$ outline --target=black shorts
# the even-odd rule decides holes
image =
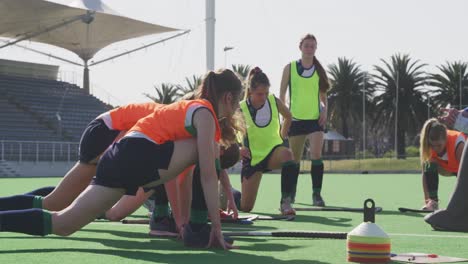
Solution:
[[[79,149],[79,159],[80,163],[89,164],[93,160],[104,152],[113,142],[120,132],[119,130],[112,130],[108,128],[102,119],[95,119],[89,123],[82,135],[80,142]]]
[[[318,120],[293,120],[290,128],[288,134],[290,136],[307,135],[315,132],[324,131],[323,127],[319,125]]]
[[[271,171],[268,167],[268,163],[275,149],[281,146],[284,146],[284,144],[280,144],[275,146],[264,159],[254,166],[251,165],[251,159],[243,158],[242,159],[241,180],[244,178],[248,179],[253,176],[256,172],[266,172]]]
[[[143,186],[154,181],[159,180],[159,169],[168,169],[174,149],[174,144],[171,140],[163,144],[156,144],[144,138],[134,138],[129,137],[121,139],[119,142],[114,143],[103,155],[97,167],[96,177],[93,184],[114,188],[124,188],[127,195],[135,195],[139,187]]]

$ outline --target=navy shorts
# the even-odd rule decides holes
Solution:
[[[122,139],[118,142],[114,143],[103,155],[98,163],[96,176],[92,184],[115,188],[121,188],[125,189],[127,195],[135,195],[139,187],[143,186],[154,181],[159,180],[159,169],[168,169],[174,149],[174,144],[171,140],[163,144],[156,144],[144,138],[136,138],[128,137]]]
[[[279,146],[284,146],[284,144],[280,144],[275,146],[264,159],[254,166],[251,165],[251,159],[243,158],[242,159],[241,180],[245,179],[244,178],[248,179],[253,176],[256,172],[267,172],[272,170],[268,169],[268,164],[271,157],[276,148],[281,147]]]
[[[288,134],[290,136],[307,135],[315,132],[324,131],[323,127],[319,125],[318,120],[293,120],[290,128]]]
[[[119,130],[112,130],[108,128],[102,119],[95,119],[89,123],[82,135],[80,142],[79,149],[79,159],[80,163],[89,164],[93,160],[104,152],[113,142],[120,132]]]

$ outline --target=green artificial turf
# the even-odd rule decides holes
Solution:
[[[235,243],[239,249],[229,251],[215,250],[194,250],[185,248],[177,240],[152,238],[147,235],[148,227],[144,225],[127,225],[102,221],[96,221],[69,237],[60,237],[52,235],[45,238],[35,237],[12,233],[0,233],[0,263],[113,263],[218,263],[254,264],[273,263],[346,263],[346,240],[254,237],[238,238]],[[422,214],[403,214],[398,212],[397,207],[421,208],[423,199],[420,175],[402,174],[355,174],[351,175],[337,174],[325,175],[323,195],[327,205],[334,206],[361,207],[365,198],[373,198],[378,206],[382,206],[384,211],[376,215],[376,223],[392,237],[392,252],[422,252],[468,258],[466,247],[468,243],[468,234],[462,233],[432,231],[430,226],[424,222]],[[242,230],[272,231],[277,230],[303,230],[348,232],[361,223],[363,218],[362,213],[336,212],[299,212],[294,222],[274,221],[257,221],[252,226],[240,225],[222,225],[226,231]],[[280,176],[276,174],[267,174],[263,177],[253,214],[277,214],[279,205]],[[56,184],[60,178],[0,178],[0,195],[4,196],[26,192],[39,187]],[[299,180],[296,207],[311,206],[311,181],[309,175],[303,174]],[[439,195],[441,199],[441,207],[445,206],[455,183],[455,178],[441,177]],[[238,175],[231,175],[232,186],[239,187],[240,180]],[[141,218],[146,216],[145,210],[141,209],[132,217]]]

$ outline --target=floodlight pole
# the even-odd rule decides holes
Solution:
[[[366,103],[365,97],[366,81],[367,77],[367,73],[364,73],[363,78],[363,90],[362,88],[363,96],[363,112],[362,116],[363,120],[363,159],[365,159],[366,153],[365,154],[366,148],[366,133],[365,116],[365,101]]]
[[[463,106],[462,103],[462,79],[463,81],[462,74],[462,64],[460,61],[459,70],[459,110],[461,110]]]
[[[227,52],[234,49],[234,47],[230,46],[225,46],[223,50],[224,52],[224,68],[227,68]]]
[[[397,160],[398,158],[398,108],[399,90],[399,71],[397,71],[396,80],[396,95],[395,114],[395,147],[394,145],[395,151],[395,156]]]
[[[206,20],[205,18],[206,24],[206,64],[207,70],[214,70],[214,66],[215,56],[214,52],[215,50],[215,24],[216,20],[215,15],[215,0],[206,0],[205,5],[206,3]]]

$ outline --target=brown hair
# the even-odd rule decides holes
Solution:
[[[233,166],[238,162],[240,158],[240,154],[239,147],[237,143],[235,143],[228,146],[223,146],[221,147],[222,153],[220,156],[220,161],[222,170],[223,169],[227,169]]]
[[[327,75],[326,71],[315,55],[314,58],[314,64],[317,70],[319,77],[319,87],[320,91],[325,92],[329,91],[330,86],[329,79]],[[313,40],[317,42],[316,38],[314,35],[310,34],[306,34],[306,35],[302,37],[299,44],[299,48],[301,48],[304,41],[307,40]]]
[[[237,102],[239,101],[242,88],[241,80],[229,69],[222,69],[215,71],[209,71],[203,78],[200,86],[195,92],[195,99],[206,99],[211,103],[216,114],[218,114],[218,101],[227,93],[231,93],[233,97],[233,102]],[[240,115],[236,113],[229,117],[222,118],[218,120],[221,130],[221,143],[224,145],[228,145],[236,141],[236,134],[238,131],[243,134],[244,130],[239,119]]]
[[[447,129],[445,125],[441,123],[435,118],[430,118],[432,119],[427,120],[424,125],[421,131],[420,138],[420,158],[423,165],[429,161],[431,157],[431,152],[430,141],[435,141],[447,138]]]
[[[270,82],[267,76],[259,67],[254,67],[256,68],[251,69],[249,73],[247,78],[246,89],[244,95],[244,99],[246,100],[247,99],[249,95],[249,91],[253,91],[254,90],[260,85],[264,85],[268,87],[270,86]]]

